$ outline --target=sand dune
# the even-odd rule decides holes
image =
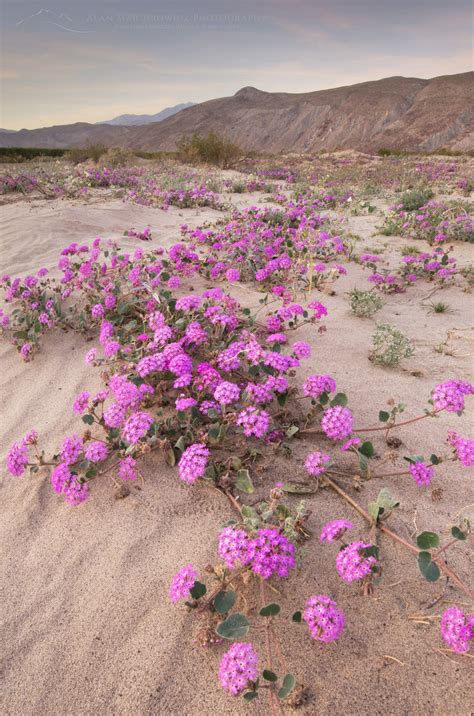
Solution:
[[[211,489],[184,486],[159,455],[147,457],[143,467],[144,482],[133,488],[128,498],[115,500],[112,482],[106,479],[93,485],[93,497],[80,508],[69,508],[52,492],[46,475],[12,479],[2,467],[1,493],[3,514],[1,525],[2,641],[4,656],[2,713],[10,715],[156,714],[190,716],[269,713],[266,701],[249,707],[223,693],[215,677],[222,648],[200,648],[193,639],[194,624],[184,610],[171,606],[166,593],[175,570],[189,562],[202,566],[214,559],[218,526],[232,516],[228,503]],[[352,586],[341,583],[324,548],[314,539],[306,546],[306,567],[281,592],[285,630],[283,651],[293,673],[310,688],[314,698],[305,709],[310,714],[467,714],[469,659],[456,663],[435,652],[440,643],[437,623],[421,627],[407,618],[440,596],[445,585],[423,583],[411,556],[384,539],[381,543],[385,571],[382,587],[369,602]],[[391,296],[381,313],[381,320],[393,321],[414,340],[417,351],[403,372],[374,368],[366,359],[373,323],[356,319],[348,310],[344,292],[367,280],[359,266],[351,265],[350,275],[336,284],[336,295],[323,297],[331,316],[325,336],[308,327],[298,336],[314,345],[314,358],[304,371],[331,372],[351,398],[358,421],[375,422],[381,396],[405,399],[413,416],[422,408],[433,385],[441,378],[472,379],[470,357],[453,358],[433,351],[450,327],[468,328],[472,316],[467,295],[458,287],[447,288],[442,295],[458,313],[429,319],[420,304],[428,288],[415,286],[408,297]],[[94,237],[116,238],[126,246],[137,246],[137,241],[121,237],[126,228],[152,226],[153,245],[169,245],[179,237],[179,224],[197,225],[218,215],[218,211],[172,208],[167,212],[98,198],[90,202],[32,200],[1,207],[1,266],[13,275],[55,265],[59,249],[71,241],[90,242]],[[55,449],[66,431],[81,430],[82,422],[72,412],[72,401],[79,391],[99,386],[97,374],[81,359],[91,344],[76,335],[59,332],[47,338],[33,363],[24,364],[11,346],[1,343],[2,461],[10,443],[36,427],[49,451]],[[435,486],[443,488],[443,498],[437,503],[410,481],[386,483],[402,502],[393,524],[408,539],[417,528],[446,531],[454,515],[474,503],[474,490],[465,471],[440,467]],[[320,593],[332,593],[347,615],[347,628],[341,642],[319,649],[288,617],[296,607],[293,596]],[[469,436],[469,417],[446,416],[400,433],[407,450],[427,451],[444,440],[449,427]],[[310,528],[317,532],[329,516],[350,518],[356,523],[358,536],[366,535],[366,526],[334,495],[323,490],[310,498]],[[273,458],[265,475],[256,480],[264,491],[289,470],[284,458]],[[469,582],[468,547],[459,548],[449,562]],[[377,218],[366,216],[350,219],[370,245]],[[236,294],[251,306],[257,304],[257,292],[240,287]],[[381,485],[368,482],[359,499],[364,502],[376,495]],[[311,444],[296,443],[296,472]],[[469,261],[470,246],[458,246],[459,260]],[[443,597],[450,602],[459,598],[450,586]],[[249,205],[256,198],[247,196],[236,200]],[[400,242],[390,239],[394,252]]]

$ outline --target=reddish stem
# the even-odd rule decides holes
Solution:
[[[356,433],[363,432],[388,431],[394,428],[404,426],[435,415],[442,410],[435,410],[435,411],[421,415],[411,419],[389,425],[378,426],[376,427],[360,428],[352,431]]]
[[[474,600],[474,594],[450,568],[443,561],[438,558],[438,552],[432,555],[432,561],[436,563],[441,571],[455,583],[458,588],[472,600]],[[373,518],[338,485],[328,477],[325,477],[327,484],[353,507],[369,524],[373,524]],[[377,523],[377,528],[382,532],[401,544],[415,554],[418,554],[421,550],[416,547],[388,528],[381,524]]]

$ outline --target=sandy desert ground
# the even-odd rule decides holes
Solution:
[[[195,625],[184,609],[173,607],[168,598],[169,583],[177,568],[189,562],[203,566],[214,559],[218,527],[232,517],[231,507],[218,493],[202,487],[189,491],[159,454],[145,458],[142,483],[134,487],[126,499],[116,500],[110,481],[97,481],[92,500],[72,510],[51,491],[47,473],[15,479],[2,468],[1,566],[3,673],[2,713],[7,715],[96,714],[195,716],[270,713],[264,698],[249,705],[222,692],[216,678],[218,659],[225,647],[201,648],[194,639]],[[341,641],[321,648],[288,619],[282,641],[284,658],[310,695],[301,712],[310,714],[467,715],[473,712],[471,659],[443,654],[437,617],[448,604],[466,605],[466,599],[443,580],[430,585],[420,577],[413,556],[382,536],[383,581],[372,597],[363,597],[355,586],[341,583],[325,548],[314,538],[305,547],[305,565],[288,585],[282,581],[280,601],[285,618],[294,611],[294,594],[332,593],[346,614],[347,626]],[[429,315],[426,305],[433,287],[422,281],[404,294],[388,296],[376,320],[395,324],[412,339],[417,352],[396,370],[374,366],[367,358],[375,321],[354,317],[347,302],[347,291],[354,287],[366,288],[366,271],[351,262],[348,273],[334,285],[334,295],[323,295],[330,317],[324,335],[306,325],[297,336],[313,345],[313,358],[304,364],[303,375],[329,372],[348,395],[358,423],[375,424],[384,399],[406,402],[408,415],[418,415],[435,384],[449,378],[473,380],[473,298],[460,284],[441,289],[435,297],[450,304],[452,313]],[[12,275],[23,275],[42,266],[54,269],[60,249],[68,242],[90,243],[95,237],[113,238],[126,247],[137,247],[137,240],[123,237],[124,229],[152,227],[152,246],[169,246],[178,239],[180,224],[196,226],[221,216],[217,210],[171,208],[166,212],[98,195],[86,200],[25,198],[1,206],[1,267]],[[98,375],[82,359],[91,344],[75,334],[57,332],[48,338],[33,362],[24,364],[11,344],[1,342],[2,464],[9,445],[30,429],[38,429],[49,452],[59,444],[65,432],[81,430],[80,418],[72,413],[72,401],[80,391],[99,387]],[[406,540],[425,528],[446,535],[458,515],[474,516],[473,479],[457,465],[449,469],[441,464],[430,489],[420,489],[408,478],[388,478],[383,482],[402,502],[390,523]],[[472,438],[472,414],[446,415],[399,430],[403,452],[429,454],[444,441],[449,428]],[[368,535],[365,523],[330,490],[320,490],[307,498],[311,514],[307,525],[316,535],[329,516],[353,520],[357,539]],[[395,260],[406,240],[377,235],[380,215],[349,216],[350,228],[362,237],[364,248],[383,248],[384,259]],[[292,463],[275,456],[255,479],[258,491],[267,489],[290,470],[296,478],[304,476],[303,457],[316,441],[297,441]],[[472,547],[466,542],[450,553],[449,564],[472,587]],[[257,306],[260,295],[252,287],[238,286],[230,290],[247,306]],[[264,202],[262,193],[232,195],[232,202],[240,207]],[[371,480],[355,496],[363,504],[378,494],[381,484]],[[473,260],[472,244],[457,244],[455,253],[461,265]],[[434,350],[446,337],[450,330],[452,355]],[[375,445],[382,459],[388,448],[378,439]],[[430,617],[420,624],[410,618],[418,613]]]

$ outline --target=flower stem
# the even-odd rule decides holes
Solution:
[[[438,553],[432,554],[432,561],[436,563],[440,570],[465,594],[472,600],[474,600],[474,594],[448,566],[445,562],[438,558]],[[328,477],[325,477],[326,483],[355,509],[369,524],[373,524],[373,520],[369,513],[367,512],[356,502],[336,483]],[[393,531],[381,524],[377,523],[377,528],[382,532],[401,544],[413,553],[417,555],[421,550],[414,545],[410,543]]]

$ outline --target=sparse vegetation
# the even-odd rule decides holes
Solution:
[[[399,202],[403,211],[414,211],[419,209],[427,203],[434,195],[431,189],[426,188],[424,189],[417,189],[404,192],[401,196]]]
[[[7,163],[17,163],[39,158],[42,157],[49,157],[54,158],[64,156],[67,150],[58,148],[42,148],[20,147],[4,147],[0,149],[0,162]]]
[[[429,315],[434,313],[437,314],[452,313],[451,307],[446,303],[442,301],[436,302],[429,302],[429,308],[428,313]]]
[[[379,324],[372,337],[373,349],[370,355],[370,359],[375,363],[379,365],[390,366],[397,366],[403,358],[408,358],[414,354],[414,348],[411,342],[401,331],[391,324]]]
[[[97,163],[102,156],[108,152],[108,148],[103,145],[97,144],[90,144],[83,148],[79,147],[71,148],[67,153],[67,157],[72,163],[77,164],[90,160]]]
[[[383,304],[382,300],[379,295],[372,290],[370,291],[365,291],[354,288],[349,295],[351,308],[354,314],[359,317],[369,318],[373,316],[376,312],[382,308]]]
[[[202,163],[206,163],[223,168],[229,168],[236,160],[242,156],[243,152],[240,147],[214,132],[211,132],[204,136],[195,133],[190,137],[183,137],[177,144],[178,156],[182,162],[193,164]]]

